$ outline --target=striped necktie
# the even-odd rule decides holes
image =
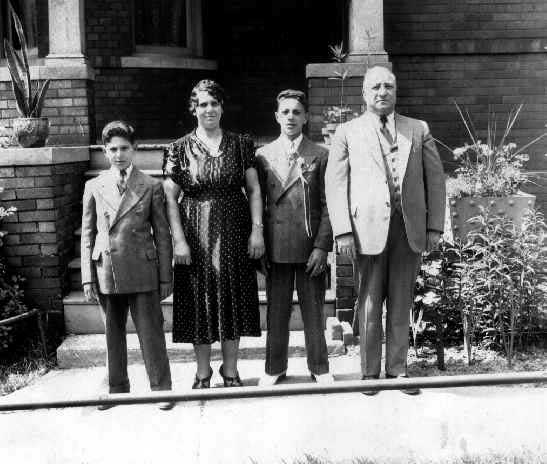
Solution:
[[[381,133],[389,144],[391,146],[395,145],[394,144],[394,140],[387,126],[387,122],[388,120],[387,115],[383,114],[380,117],[381,126],[380,131]]]
[[[119,173],[120,175],[117,185],[120,195],[123,195],[127,187],[127,173],[126,169],[121,169]]]

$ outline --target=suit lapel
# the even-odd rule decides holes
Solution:
[[[395,125],[397,133],[397,141],[398,151],[397,156],[399,159],[399,165],[402,178],[404,178],[412,145],[413,136],[411,127],[406,121],[406,119],[395,113]]]
[[[119,194],[116,182],[114,175],[110,172],[105,172],[100,178],[98,191],[101,196],[106,207],[105,216],[112,218],[116,215],[119,205],[120,201]]]
[[[281,191],[275,200],[277,202],[300,178],[302,171],[297,161],[291,165],[291,166],[286,180]],[[305,159],[311,163],[314,160],[305,158],[310,155],[310,148],[311,144],[309,140],[304,136],[297,151],[299,158],[301,157]]]
[[[130,210],[134,207],[143,195],[145,190],[145,186],[144,179],[139,170],[134,166],[127,182],[127,187],[122,197],[118,208],[113,220],[110,225],[110,229]]]
[[[362,117],[362,134],[364,139],[362,145],[364,147],[370,147],[370,153],[379,166],[383,172],[385,169],[384,164],[383,157],[377,131],[376,132],[375,126],[370,118],[375,116],[370,114],[366,113]]]

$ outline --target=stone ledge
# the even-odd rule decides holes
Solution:
[[[366,57],[364,57],[364,62],[326,63],[311,63],[306,65],[306,78],[326,78],[333,77],[336,72],[341,72],[348,71],[348,77],[357,77],[362,78],[367,68]],[[369,60],[369,66],[381,65],[391,69],[391,64],[386,59],[386,55],[370,55]]]
[[[31,80],[43,80],[47,79],[58,80],[95,80],[95,71],[90,65],[72,66],[54,66],[36,65],[30,67]],[[0,82],[12,81],[7,66],[0,66]],[[0,64],[4,64],[6,60],[0,60]]]
[[[62,164],[89,161],[89,146],[82,146],[80,147],[52,147],[30,148],[10,148],[0,149],[0,166],[26,166]]]
[[[150,68],[154,69],[161,68],[204,70],[217,70],[218,66],[217,61],[203,58],[185,57],[180,57],[164,55],[134,55],[121,57],[121,68]]]

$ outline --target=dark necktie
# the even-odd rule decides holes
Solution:
[[[123,195],[127,187],[127,173],[126,169],[121,169],[119,173],[120,177],[117,184],[120,195]]]
[[[394,146],[395,144],[392,136],[388,128],[387,127],[387,122],[388,120],[387,115],[382,114],[380,117],[381,126],[380,131],[381,133],[389,144],[390,146]]]

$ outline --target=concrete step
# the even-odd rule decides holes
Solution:
[[[105,365],[106,353],[104,334],[94,334],[92,335],[72,335],[67,337],[57,349],[57,357],[58,367],[63,369],[88,367]],[[264,360],[265,354],[266,333],[264,330],[261,337],[243,337],[240,342],[239,358],[243,360],[253,359],[258,360]],[[168,355],[171,362],[195,362],[193,344],[178,344],[172,343],[171,333],[166,333],[166,340]],[[304,331],[291,331],[289,339],[289,357],[300,357],[305,356]],[[128,364],[143,364],[137,334],[127,334]],[[342,341],[329,339],[327,332],[325,333],[329,355],[344,353],[345,349]],[[214,361],[222,359],[220,343],[213,343],[211,357]]]
[[[68,334],[100,334],[104,333],[104,326],[101,317],[100,308],[97,304],[85,301],[82,291],[73,291],[63,299],[64,309],[65,327]],[[299,330],[303,330],[303,324],[300,309],[297,298],[296,291],[293,297],[293,310],[289,326],[291,331]],[[172,296],[170,296],[162,302],[162,309],[165,321],[165,331],[172,331]],[[324,307],[324,322],[327,317],[335,316],[335,296],[333,291],[327,290],[326,303]],[[267,310],[265,291],[259,291],[260,311],[261,329],[266,331],[266,316]],[[131,333],[136,332],[131,317],[128,317],[127,330]]]

